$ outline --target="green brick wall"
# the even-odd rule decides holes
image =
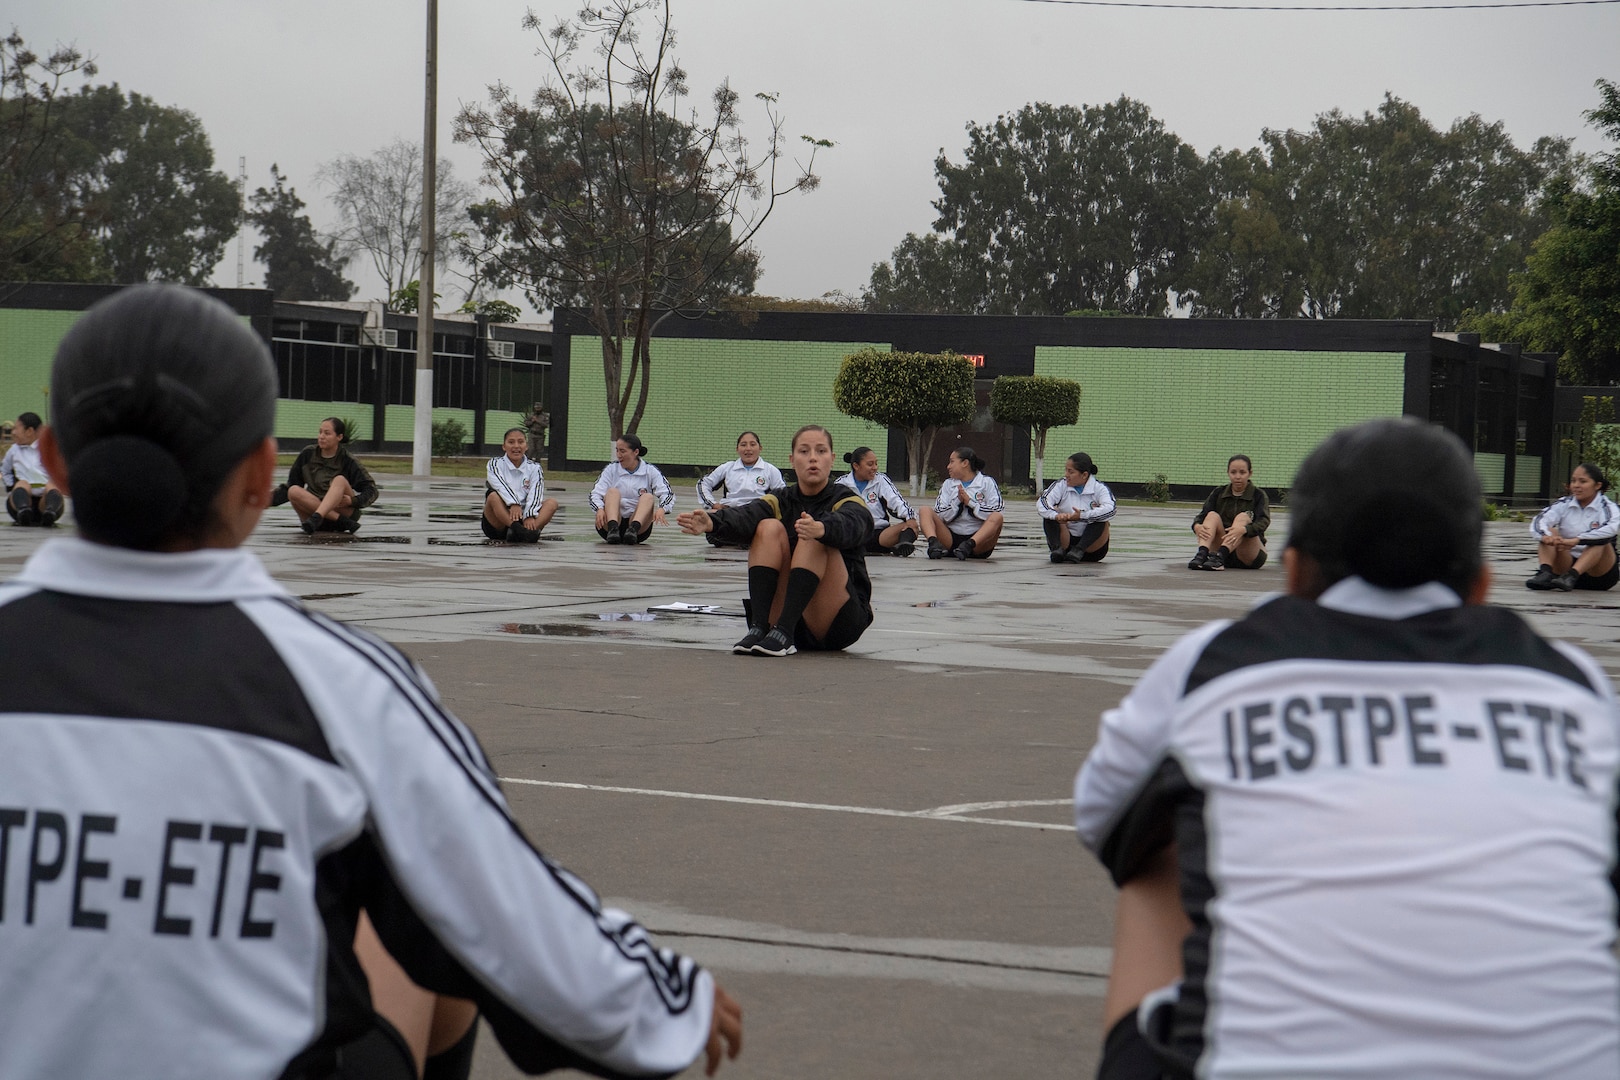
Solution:
[[[1487,495],[1504,495],[1506,455],[1476,452],[1474,456],[1475,469],[1480,479],[1483,492]],[[1540,486],[1541,457],[1534,455],[1521,454],[1517,457],[1515,476],[1515,495],[1534,495]],[[1556,492],[1562,485],[1564,478],[1554,476],[1552,482]]]
[[[9,421],[24,411],[34,411],[49,421],[48,394],[50,370],[58,342],[82,313],[76,312],[20,309],[12,310],[0,309],[0,416]]]
[[[372,437],[374,410],[373,405],[348,402],[318,402],[281,399],[277,402],[276,435],[280,438],[313,442],[321,421],[332,415],[354,422],[351,438],[356,442],[368,442]],[[414,438],[414,408],[406,405],[388,405],[385,412],[385,441],[410,443]],[[490,411],[486,415],[486,442],[498,443],[504,429],[522,424],[522,414]],[[432,410],[434,423],[455,419],[462,423],[471,439],[475,417],[474,410],[437,407]]]
[[[1257,482],[1267,487],[1288,487],[1301,460],[1320,439],[1337,428],[1374,417],[1402,414],[1405,356],[1387,353],[1110,348],[1038,346],[1035,358],[1035,374],[1073,379],[1083,386],[1079,424],[1053,430],[1048,438],[1046,475],[1060,475],[1062,458],[1080,449],[1092,454],[1105,481],[1145,482],[1163,472],[1173,484],[1211,485],[1225,482],[1225,461],[1236,452],[1253,457]]]
[[[649,405],[637,432],[650,448],[648,458],[656,464],[717,465],[735,457],[735,441],[742,430],[754,430],[761,437],[766,461],[787,468],[788,444],[794,431],[808,422],[828,427],[838,455],[861,444],[871,445],[885,457],[886,429],[842,414],[832,404],[832,383],[845,356],[865,348],[889,349],[889,345],[858,342],[802,342],[769,340],[653,339]],[[606,462],[610,457],[600,338],[577,336],[571,338],[567,457],[571,459]]]
[[[412,442],[414,438],[415,411],[412,405],[387,405],[385,409],[386,426],[385,441]],[[441,423],[452,419],[460,421],[467,433],[467,439],[471,439],[474,427],[475,411],[470,409],[435,407],[432,411],[432,423]],[[499,442],[499,431],[522,421],[519,414],[486,412],[486,442]],[[371,406],[364,406],[367,414],[360,424],[369,434]]]

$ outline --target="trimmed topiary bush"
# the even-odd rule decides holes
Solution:
[[[1000,376],[994,382],[991,401],[992,417],[998,422],[1028,429],[1031,434],[1036,462],[1036,492],[1044,490],[1044,460],[1047,434],[1052,427],[1077,424],[1081,393],[1081,385],[1073,380],[1042,376]]]
[[[922,492],[922,473],[939,427],[963,423],[971,417],[974,407],[974,368],[968,358],[954,353],[922,354],[868,349],[846,356],[832,386],[834,405],[846,415],[905,430],[912,495]]]

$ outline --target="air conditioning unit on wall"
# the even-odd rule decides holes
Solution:
[[[515,343],[510,341],[486,339],[487,356],[492,359],[511,360],[515,358]]]
[[[398,330],[376,327],[362,327],[361,338],[363,344],[373,346],[379,346],[392,349],[398,347]]]

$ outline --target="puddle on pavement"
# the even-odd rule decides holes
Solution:
[[[322,593],[302,595],[297,598],[302,601],[320,601],[341,598],[347,598],[361,595],[361,592],[343,592],[339,593]]]
[[[657,616],[649,612],[604,612],[575,616],[582,622],[532,623],[506,623],[499,627],[501,632],[515,634],[549,636],[584,637],[602,636],[614,632],[600,626],[601,623],[636,622],[657,622]]]
[[[591,637],[603,635],[606,631],[588,625],[557,623],[540,624],[526,623],[506,623],[499,627],[501,632],[514,634],[548,636]]]

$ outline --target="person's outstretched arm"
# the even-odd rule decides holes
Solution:
[[[249,614],[265,626],[309,700],[333,757],[332,798],[363,798],[367,828],[332,858],[344,860],[381,941],[415,982],[432,992],[475,1000],[516,1066],[530,1072],[569,1067],[604,1077],[668,1076],[685,1068],[711,1047],[718,994],[713,979],[689,959],[660,948],[627,913],[603,907],[590,886],[536,849],[511,814],[491,768],[473,734],[441,706],[431,685],[409,660],[381,641],[277,599],[249,604]],[[339,685],[330,678],[335,667],[345,671]]]

